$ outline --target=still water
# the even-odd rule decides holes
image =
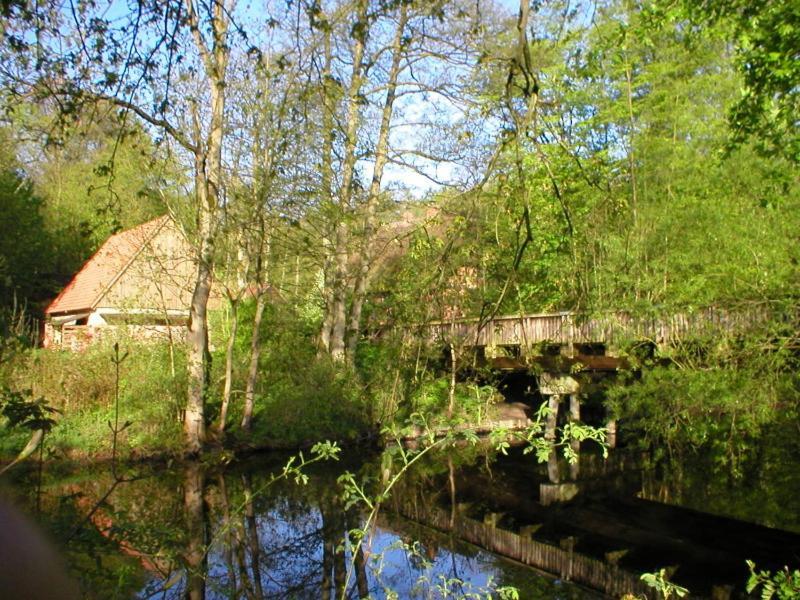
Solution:
[[[514,448],[505,456],[469,445],[426,456],[401,478],[389,497],[383,500],[358,552],[346,532],[362,528],[369,511],[363,503],[348,506],[341,496],[340,474],[349,471],[371,496],[393,474],[390,461],[374,451],[346,452],[338,459],[306,467],[307,480],[274,479],[289,455],[256,456],[229,464],[139,465],[125,468],[125,481],[116,484],[109,465],[69,470],[53,466],[10,473],[0,483],[0,493],[39,523],[55,543],[86,598],[197,598],[389,598],[500,597],[502,587],[513,586],[522,598],[619,598],[627,593],[656,597],[640,580],[640,574],[667,567],[674,581],[690,589],[693,596],[732,598],[740,596],[747,577],[746,558],[764,567],[797,566],[800,555],[800,478],[797,472],[798,446],[781,442],[758,453],[735,480],[697,457],[669,467],[649,465],[646,455],[618,450],[605,460],[596,452],[584,452],[576,466],[559,459],[543,465]]]

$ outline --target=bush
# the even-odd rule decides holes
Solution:
[[[254,307],[252,302],[243,302],[239,310],[240,320],[235,343],[232,395],[227,431],[239,441],[257,446],[292,447],[325,439],[350,440],[363,436],[373,429],[373,406],[355,374],[342,371],[325,358],[318,357],[313,338],[318,330],[318,323],[309,320],[290,305],[278,303],[268,305],[263,317],[261,332],[262,347],[256,393],[252,430],[247,435],[235,427],[241,418],[245,384],[249,359]],[[226,335],[229,329],[222,313],[214,318],[219,336],[214,336],[213,384],[209,401],[209,414],[213,417],[218,413],[224,379]]]
[[[608,394],[608,404],[613,415],[627,421],[627,430],[636,432],[641,444],[671,453],[685,449],[703,449],[711,455],[718,464],[736,470],[744,454],[754,445],[765,426],[788,416],[796,411],[798,403],[796,383],[790,374],[716,368],[697,370],[680,369],[662,366],[643,371],[641,380],[612,387]]]
[[[370,421],[371,409],[353,375],[340,373],[326,360],[313,360],[301,368],[267,374],[266,391],[257,401],[252,438],[268,444],[283,446],[295,446],[324,439],[341,440],[355,440],[370,431],[373,425]]]
[[[459,424],[479,425],[494,415],[493,405],[501,398],[494,387],[486,385],[482,386],[469,382],[456,382],[454,410],[452,417],[447,417],[450,385],[449,378],[441,377],[424,382],[411,395],[410,411],[424,414],[430,425]]]
[[[116,379],[110,344],[95,344],[80,353],[35,349],[19,355],[10,366],[9,383],[15,389],[31,389],[34,396],[43,398],[61,413],[47,440],[48,447],[60,454],[76,457],[108,454],[111,448],[111,433],[108,423],[113,422]],[[129,421],[133,424],[119,437],[119,450],[122,456],[143,455],[180,450],[182,442],[181,427],[178,418],[184,400],[186,385],[183,352],[176,349],[177,363],[173,377],[168,346],[157,344],[142,344],[124,340],[120,347],[129,354],[121,365],[119,387],[120,424]],[[13,447],[4,446],[2,452],[13,452]]]

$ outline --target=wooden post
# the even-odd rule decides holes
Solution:
[[[489,512],[484,515],[484,525],[492,528],[496,528],[498,523],[502,517],[504,513]]]
[[[520,528],[519,533],[520,537],[528,539],[532,537],[542,526],[542,524],[528,524],[530,525],[525,525]]]
[[[728,600],[732,597],[733,587],[729,585],[713,585],[711,592],[711,600]]]
[[[559,547],[567,553],[567,562],[565,566],[562,562],[561,569],[561,576],[566,581],[570,581],[572,577],[575,544],[577,540],[573,535],[564,539],[560,540]]]

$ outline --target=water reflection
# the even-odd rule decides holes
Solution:
[[[515,450],[506,458],[468,446],[423,459],[401,481],[383,505],[379,518],[354,556],[348,533],[363,527],[366,518],[357,506],[345,506],[336,479],[346,468],[378,488],[393,472],[387,459],[351,456],[340,463],[320,463],[309,470],[309,484],[271,480],[286,457],[257,458],[227,467],[189,463],[174,467],[141,466],[134,480],[115,486],[113,476],[103,467],[77,473],[57,473],[46,468],[41,497],[33,493],[35,477],[20,473],[2,492],[33,512],[40,503],[38,519],[60,544],[73,576],[88,597],[192,598],[386,598],[394,591],[400,598],[441,597],[445,587],[457,595],[511,584],[521,590],[521,598],[581,598],[599,594],[644,593],[640,573],[676,564],[675,580],[697,593],[720,596],[742,586],[746,578],[745,558],[753,558],[767,568],[800,553],[800,536],[654,502],[644,492],[662,494],[675,480],[644,469],[639,456],[619,452],[604,461],[598,453],[584,453],[574,465],[557,456],[543,465]],[[684,483],[691,477],[674,475]]]

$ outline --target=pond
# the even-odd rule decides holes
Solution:
[[[648,465],[647,457],[631,451],[614,451],[607,460],[589,447],[575,466],[555,458],[543,465],[517,447],[505,456],[479,446],[465,445],[431,453],[415,463],[380,503],[375,495],[398,471],[387,457],[372,451],[351,451],[277,479],[290,456],[270,453],[227,464],[132,465],[122,469],[125,481],[115,483],[109,464],[70,470],[56,466],[10,472],[0,482],[0,493],[42,526],[66,561],[69,575],[78,582],[83,596],[93,598],[342,598],[401,598],[502,597],[505,587],[516,587],[520,598],[620,598],[626,593],[655,595],[639,580],[642,573],[667,568],[672,580],[690,589],[693,595],[720,598],[739,596],[747,577],[746,558],[765,568],[779,568],[800,556],[800,479],[797,472],[798,446],[779,442],[758,452],[742,478],[732,479],[696,458],[669,467]],[[361,545],[353,545],[370,512],[365,504],[343,501],[340,475],[349,471],[378,508]]]

